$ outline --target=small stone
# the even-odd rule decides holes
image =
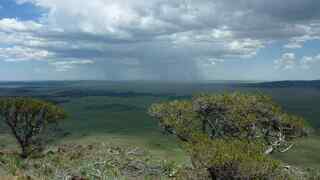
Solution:
[[[163,170],[161,166],[159,165],[151,165],[147,167],[146,172],[147,174],[152,175],[159,175],[163,174]]]
[[[136,148],[132,150],[131,150],[128,152],[126,153],[129,155],[140,156],[144,156],[145,155],[145,151],[142,149]]]
[[[135,177],[140,175],[144,173],[146,168],[146,166],[143,162],[139,161],[133,161],[131,162],[123,168],[122,172],[123,174],[128,176]]]
[[[73,180],[89,180],[87,178],[79,176],[74,176],[70,179]]]

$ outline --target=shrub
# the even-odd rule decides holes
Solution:
[[[0,98],[0,117],[10,129],[12,134],[17,141],[21,149],[21,155],[24,159],[34,152],[41,150],[43,141],[43,134],[49,125],[56,123],[60,120],[65,118],[66,114],[63,109],[52,104],[38,100],[33,99],[29,98]]]
[[[244,93],[231,93],[229,94],[219,94],[215,95],[203,94],[193,97],[192,100],[176,101],[166,103],[154,104],[149,108],[149,114],[157,119],[160,125],[165,132],[175,135],[185,146],[191,157],[193,167],[200,170],[205,168],[212,179],[262,179],[269,178],[276,175],[280,164],[266,155],[276,150],[283,152],[288,151],[292,146],[291,140],[304,135],[304,121],[302,118],[285,113],[280,106],[274,103],[270,97],[260,94],[253,95]]]
[[[205,169],[209,172],[211,179],[256,179],[271,178],[276,175],[275,173],[280,166],[279,162],[270,158],[270,157],[264,155],[262,151],[263,145],[242,140],[236,139],[216,139],[212,140],[204,136],[199,136],[195,138],[194,144],[187,144],[187,150],[191,157],[193,164],[196,169]]]
[[[233,138],[246,139],[252,141],[262,141],[270,148],[265,152],[272,152],[275,148],[281,151],[285,151],[291,148],[290,140],[304,135],[304,121],[302,118],[288,114],[282,111],[281,107],[273,102],[271,98],[261,94],[253,95],[242,93],[232,93],[230,94],[220,94],[216,95],[204,94],[193,97],[191,101],[176,101],[152,105],[149,110],[150,115],[158,119],[160,125],[165,132],[176,135],[182,141],[187,142],[191,140],[192,134],[200,133],[208,135],[211,139],[228,137]]]

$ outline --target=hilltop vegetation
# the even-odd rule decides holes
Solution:
[[[274,151],[286,152],[294,146],[289,142],[293,139],[306,135],[303,119],[283,112],[279,106],[273,102],[271,98],[267,96],[259,94],[254,95],[238,93],[216,95],[203,94],[193,97],[191,101],[174,101],[167,103],[156,104],[152,105],[149,111],[151,115],[157,119],[162,129],[167,133],[175,135],[184,145],[190,156],[195,171],[207,171],[210,179],[272,179],[289,178],[287,177],[282,177],[280,163],[267,156]]]
[[[52,153],[58,156],[57,149],[64,144],[72,144],[65,146],[76,147],[81,146],[87,158],[81,159],[76,163],[95,162],[94,151],[87,151],[86,147],[91,146],[101,147],[104,142],[109,148],[118,147],[126,151],[130,151],[138,147],[146,152],[150,152],[153,166],[162,166],[162,160],[167,159],[165,164],[175,171],[175,176],[192,177],[198,173],[205,175],[207,171],[196,170],[190,167],[190,160],[189,156],[192,151],[181,151],[186,148],[171,136],[164,136],[158,129],[156,121],[152,120],[147,114],[148,107],[154,103],[169,102],[174,100],[191,101],[191,93],[203,91],[216,93],[221,92],[231,92],[235,90],[242,92],[255,92],[259,91],[272,96],[274,100],[283,106],[284,111],[302,116],[306,119],[307,127],[311,125],[316,129],[320,112],[316,109],[320,102],[320,96],[319,91],[313,88],[269,88],[243,87],[232,84],[223,84],[213,85],[185,83],[174,87],[169,87],[162,84],[151,87],[148,83],[139,82],[126,84],[118,83],[105,83],[99,82],[80,85],[78,82],[68,83],[60,83],[56,82],[45,86],[43,82],[34,84],[26,83],[21,85],[13,84],[9,86],[0,85],[4,91],[0,91],[1,96],[28,96],[50,101],[63,108],[69,115],[65,121],[61,121],[60,127],[62,130],[57,138],[48,140],[48,151],[43,152],[47,155],[42,155],[43,162],[54,163],[48,154]],[[272,157],[298,167],[290,166],[290,170],[280,171],[292,174],[297,172],[301,176],[308,176],[303,168],[316,167],[320,168],[318,162],[319,156],[316,152],[320,150],[318,135],[314,132],[312,136],[293,141],[294,146],[286,153],[274,153]],[[15,155],[17,147],[13,144],[14,140],[8,135],[9,131],[5,126],[0,124],[0,149],[5,154],[13,152],[14,156],[10,155],[1,160],[2,168],[5,162],[11,164],[26,164]],[[18,165],[19,169],[23,169],[16,174],[29,173],[34,167],[24,169]],[[69,164],[65,166],[59,166],[62,170],[73,165]],[[68,95],[78,91],[82,92],[76,96]],[[34,163],[39,160],[29,159],[28,163]],[[80,172],[76,170],[71,173],[79,176]],[[287,165],[280,161],[280,167],[286,167]],[[159,176],[170,178],[166,173]],[[65,156],[70,156],[69,152],[65,152]],[[212,145],[207,145],[195,147],[207,147]],[[193,152],[201,152],[200,148]],[[49,165],[53,170],[57,167]],[[220,144],[224,142],[212,142]],[[147,173],[141,176],[149,176]],[[0,176],[2,170],[0,166]]]

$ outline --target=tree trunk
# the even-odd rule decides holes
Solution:
[[[20,156],[22,157],[20,158],[26,159],[29,155],[29,154],[26,147],[22,145],[21,146],[22,151]]]
[[[206,133],[206,119],[204,117],[202,120],[202,132],[205,133]]]

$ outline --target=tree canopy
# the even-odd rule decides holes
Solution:
[[[66,114],[63,109],[53,104],[39,100],[34,99],[30,98],[16,97],[10,97],[8,98],[0,98],[0,117],[10,129],[13,135],[16,139],[21,148],[23,157],[28,157],[33,151],[39,150],[41,142],[41,136],[45,129],[51,124],[56,123],[60,120],[66,118]]]
[[[194,96],[191,100],[184,100],[153,104],[149,109],[149,114],[157,119],[164,132],[175,135],[180,141],[184,143],[187,150],[190,153],[193,164],[197,167],[206,168],[210,173],[212,178],[227,178],[226,175],[232,172],[237,172],[234,177],[242,177],[251,178],[258,175],[263,177],[276,167],[278,163],[265,155],[276,150],[282,152],[288,151],[293,145],[291,141],[296,138],[305,135],[305,122],[303,118],[286,113],[285,111],[268,96],[261,94],[236,93],[212,94],[202,94]],[[242,171],[251,165],[254,170],[250,176],[241,176]]]

